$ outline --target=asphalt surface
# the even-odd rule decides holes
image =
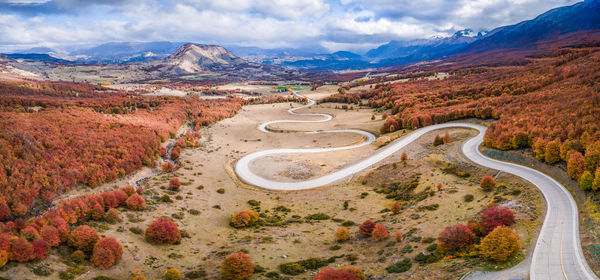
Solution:
[[[476,272],[466,276],[462,279],[518,279],[547,280],[562,279],[566,280],[585,279],[599,279],[589,267],[583,255],[579,238],[578,215],[577,206],[571,194],[559,183],[550,177],[536,170],[524,166],[496,160],[484,156],[480,153],[478,148],[483,141],[483,137],[487,128],[476,124],[458,122],[433,125],[418,129],[393,141],[369,156],[355,163],[330,174],[310,180],[298,182],[279,182],[263,178],[252,173],[249,168],[250,162],[264,156],[276,154],[312,153],[351,149],[370,144],[376,138],[372,134],[358,130],[335,130],[308,132],[309,133],[330,133],[349,132],[362,134],[366,137],[366,141],[351,146],[328,148],[302,149],[274,149],[255,152],[242,157],[236,164],[235,170],[240,179],[249,184],[272,190],[297,190],[308,189],[336,183],[344,180],[384,159],[412,142],[424,134],[438,129],[449,128],[466,128],[478,130],[479,134],[463,143],[462,150],[465,156],[475,163],[485,167],[516,175],[530,182],[540,189],[547,203],[548,207],[542,228],[538,237],[532,257],[512,268],[496,272]],[[275,123],[292,122],[296,123],[313,122],[325,122],[330,120],[331,116],[324,114],[296,114],[295,110],[312,106],[315,102],[309,99],[309,104],[300,107],[288,110],[292,114],[302,116],[321,116],[321,120],[277,120],[264,123],[259,126],[260,131],[268,132],[268,126]]]

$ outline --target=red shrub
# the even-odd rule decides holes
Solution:
[[[119,202],[114,193],[109,191],[105,192],[104,191],[101,195],[103,199],[105,208],[110,209],[110,208],[114,208],[119,206]]]
[[[582,174],[584,170],[584,156],[579,152],[575,151],[570,153],[567,162],[567,172],[570,177],[575,180],[579,178]]]
[[[177,178],[171,178],[169,182],[169,189],[176,191],[178,191],[181,185],[181,183],[179,179]]]
[[[31,241],[35,240],[39,238],[39,234],[37,229],[35,227],[31,226],[28,226],[21,230],[21,235],[29,241]]]
[[[56,227],[55,227],[51,225],[47,225],[42,228],[41,233],[41,237],[49,246],[54,247],[58,246],[61,242],[59,232]]]
[[[230,280],[237,280],[246,279],[252,276],[254,272],[254,265],[248,255],[242,252],[239,252],[234,254],[228,255],[222,262],[221,266],[222,278]]]
[[[359,234],[365,237],[371,236],[372,233],[375,226],[375,224],[374,222],[370,220],[366,220],[366,221],[362,223],[359,227]]]
[[[401,205],[397,202],[393,203],[390,209],[393,214],[398,214],[401,210]]]
[[[480,219],[482,230],[486,232],[491,232],[495,228],[499,226],[508,226],[514,223],[514,215],[512,211],[507,207],[503,207],[493,206],[487,208],[483,210],[480,216]]]
[[[23,238],[13,238],[10,243],[10,250],[9,259],[19,262],[24,262],[32,260],[36,258],[36,253],[35,255],[34,246],[30,242]]]
[[[95,245],[93,250],[93,254],[91,260],[93,264],[101,268],[107,268],[113,265],[117,261],[121,259],[123,251],[122,247],[116,239],[112,237],[106,237],[99,240]]]
[[[128,197],[128,194],[124,191],[120,189],[116,189],[118,190],[113,191],[114,195],[117,200],[119,206],[121,206],[125,205],[125,203]]]
[[[100,238],[98,234],[95,230],[85,224],[74,229],[70,234],[68,240],[68,244],[71,246],[81,250],[85,252],[91,252],[93,249],[96,243]]]
[[[481,188],[488,191],[492,190],[496,184],[495,180],[492,176],[486,175],[487,176],[483,176],[481,181],[480,184]]]
[[[69,227],[66,221],[60,217],[56,216],[50,219],[50,224],[53,226],[58,230],[61,242],[63,242],[67,241],[69,232]]]
[[[44,259],[48,253],[48,246],[46,242],[42,239],[38,239],[32,242],[32,244],[34,249],[34,253],[35,253],[37,259]]]
[[[126,200],[126,204],[129,209],[136,210],[141,210],[145,208],[146,204],[146,203],[143,197],[137,193],[132,195]]]
[[[454,250],[458,249],[463,248],[471,244],[475,241],[475,236],[471,230],[467,227],[461,224],[457,224],[452,226],[445,228],[439,235],[437,239],[440,246],[447,250]]]
[[[169,219],[164,217],[160,217],[149,225],[145,233],[145,237],[148,242],[156,244],[175,244],[181,240],[181,234],[177,226],[173,221]]]
[[[130,196],[136,192],[134,187],[130,185],[128,185],[124,187],[123,190],[127,195],[128,196]]]
[[[174,168],[172,163],[168,162],[163,164],[162,164],[161,168],[163,172],[164,172],[168,173],[173,172]]]
[[[257,223],[259,219],[259,215],[254,211],[250,210],[242,210],[234,213],[231,218],[231,225],[234,227],[238,228],[243,227],[252,226]]]
[[[312,280],[361,280],[358,276],[345,269],[338,269],[327,268],[320,270],[315,276]]]
[[[383,224],[375,224],[374,228],[372,232],[372,237],[377,240],[377,241],[382,240],[388,237],[388,232],[386,228]]]
[[[104,215],[105,209],[100,203],[96,202],[91,202],[93,203],[91,207],[90,208],[90,217],[95,220],[100,220]]]

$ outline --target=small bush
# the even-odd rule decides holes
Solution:
[[[386,271],[389,273],[400,273],[408,271],[412,266],[411,260],[407,258],[401,261],[387,267],[386,266]]]
[[[379,241],[387,238],[388,236],[388,232],[386,228],[383,224],[375,224],[374,228],[372,232],[372,236],[375,240]]]
[[[121,221],[121,219],[119,211],[115,208],[110,208],[105,214],[104,219],[107,223],[112,224],[113,224],[117,223]]]
[[[92,256],[91,260],[94,265],[101,268],[107,268],[113,265],[117,261],[121,259],[123,252],[122,246],[115,238],[111,237],[104,237],[97,242],[94,247]]]
[[[177,269],[173,268],[169,268],[166,272],[164,276],[165,279],[168,280],[177,280],[181,279],[181,272]]]
[[[143,230],[141,228],[137,227],[133,227],[129,228],[130,232],[134,233],[135,234],[142,234],[143,232]]]
[[[225,189],[221,188],[219,189],[217,189],[217,193],[222,194],[226,193],[225,192]]]
[[[61,242],[59,233],[56,227],[55,227],[51,225],[47,225],[42,228],[41,233],[41,237],[49,246],[54,247],[58,246]]]
[[[305,219],[310,220],[327,220],[331,218],[329,215],[322,213],[313,213],[315,214],[311,214],[305,217]]]
[[[483,176],[480,183],[480,187],[485,190],[487,191],[491,191],[495,187],[496,183],[495,179],[491,176],[487,175],[485,176]]]
[[[248,210],[244,210],[238,211],[233,214],[231,218],[231,222],[230,224],[234,227],[239,228],[252,226],[258,223],[259,219],[259,215],[254,211],[250,210],[246,209]]]
[[[359,227],[359,234],[365,237],[371,236],[372,233],[375,226],[375,224],[374,222],[370,220],[366,220],[366,221],[362,223]]]
[[[141,210],[145,208],[146,207],[146,203],[143,197],[140,195],[136,193],[137,194],[133,194],[126,200],[126,204],[129,209],[136,210]]]
[[[475,241],[475,236],[471,230],[467,227],[461,224],[457,224],[446,228],[439,234],[438,238],[438,242],[440,246],[447,250],[454,250],[458,249],[463,248],[471,244]]]
[[[180,180],[177,178],[171,178],[169,182],[169,189],[175,191],[179,191],[181,184]]]
[[[499,226],[508,226],[514,224],[514,215],[512,211],[507,207],[503,207],[494,206],[486,208],[482,211],[480,217],[480,221],[482,229],[486,232],[491,232],[495,228]]]
[[[335,235],[336,239],[338,242],[342,242],[347,240],[350,238],[350,234],[348,229],[346,227],[342,226],[340,227],[339,227]]]
[[[398,214],[401,210],[401,205],[397,202],[395,202],[390,208],[391,212],[394,214]]]
[[[337,279],[350,280],[358,280],[362,279],[353,274],[349,271],[348,270],[340,269],[325,268],[321,270],[317,273],[313,279],[314,280],[333,280]]]
[[[228,255],[222,262],[221,266],[222,278],[232,280],[237,280],[246,279],[250,277],[254,274],[254,265],[248,255],[242,252],[239,252],[234,254]]]
[[[463,198],[465,202],[472,202],[474,200],[474,196],[471,194],[466,194]]]
[[[148,242],[155,244],[175,244],[181,240],[181,234],[179,230],[177,225],[171,220],[164,217],[160,217],[149,225],[145,233],[145,237]]]
[[[99,234],[92,228],[86,225],[76,227],[69,235],[68,242],[69,245],[85,252],[91,252],[93,249],[96,243],[100,238]]]
[[[479,250],[481,256],[486,259],[498,262],[502,262],[507,260],[518,251],[521,246],[518,235],[511,231],[509,227],[501,226],[496,228],[490,233],[482,239]]]
[[[75,250],[70,256],[71,261],[75,262],[76,263],[81,263],[85,260],[85,256],[84,252],[80,250]]]
[[[279,268],[282,273],[290,275],[298,275],[304,272],[304,269],[300,264],[296,263],[286,263],[280,265]]]

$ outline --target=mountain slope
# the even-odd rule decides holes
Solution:
[[[473,34],[472,30],[466,30],[456,32],[453,36],[444,38],[421,39],[406,41],[392,41],[386,44],[380,46],[367,52],[366,56],[376,61],[380,61],[386,64],[393,63],[394,61],[401,60],[408,62],[412,62],[439,58],[456,53],[465,48],[468,44],[473,42],[480,38],[481,34]]]
[[[524,21],[514,25],[500,27],[493,30],[483,38],[469,45],[465,50],[471,52],[482,52],[497,49],[520,48],[533,48],[535,43],[554,39],[561,35],[588,30],[600,29],[600,0],[588,0],[570,6],[562,7],[553,9],[531,20]]]
[[[188,43],[184,45],[166,59],[167,62],[177,67],[181,72],[194,73],[209,69],[216,69],[225,67],[249,63],[220,46],[212,45],[201,45]]]

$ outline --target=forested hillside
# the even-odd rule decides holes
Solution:
[[[182,98],[175,97],[145,96],[122,91],[118,91],[87,84],[26,81],[22,82],[0,82],[0,220],[27,215],[37,201],[41,206],[52,201],[57,195],[82,184],[94,187],[124,176],[145,165],[152,166],[159,155],[160,144],[169,138],[173,138],[178,128],[188,120],[196,127],[209,124],[220,119],[233,116],[245,101],[238,99],[202,100],[196,97]]]
[[[379,108],[390,114],[380,132],[386,133],[405,128],[413,129],[433,124],[466,118],[494,119],[485,136],[485,145],[502,150],[531,147],[538,159],[551,163],[567,161],[569,176],[579,181],[583,190],[600,188],[600,173],[597,169],[600,164],[600,53],[599,34],[594,32],[568,36],[557,41],[540,44],[535,51],[521,52],[509,51],[473,56],[460,57],[445,63],[421,68],[423,77],[434,71],[449,71],[449,77],[437,80],[414,78],[406,82],[376,84],[372,89],[352,94],[338,94],[324,100],[324,102],[344,102],[357,103],[366,102],[370,107]],[[486,56],[494,58],[487,61]]]

